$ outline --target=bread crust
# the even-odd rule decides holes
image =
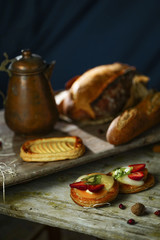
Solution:
[[[112,201],[116,198],[119,192],[119,183],[115,180],[114,179],[114,183],[110,190],[108,191],[104,188],[98,192],[93,194],[88,198],[88,197],[83,196],[83,190],[80,190],[75,188],[71,188],[70,193],[70,195],[73,201],[77,204],[83,207],[100,207],[106,204],[111,202]]]
[[[91,118],[95,119],[95,114],[90,105],[95,99],[97,99],[105,88],[121,75],[125,73],[127,71],[132,70],[136,71],[134,70],[136,69],[125,64],[117,63],[113,63],[115,64],[104,65],[98,66],[87,71],[78,78],[73,84],[70,89],[71,95],[75,105],[75,108],[81,109],[87,112]]]
[[[115,145],[120,145],[126,143],[130,141],[145,131],[154,126],[160,123],[160,92],[155,92],[157,93],[151,93],[138,104],[137,106],[124,111],[124,112],[113,120],[109,126],[106,134],[106,138],[109,143]]]

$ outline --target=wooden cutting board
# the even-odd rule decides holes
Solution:
[[[78,126],[74,124],[63,121],[59,121],[56,125],[54,131],[48,135],[42,137],[48,138],[46,137],[70,136],[79,136],[83,141],[86,147],[86,151],[84,155],[78,159],[59,161],[44,163],[33,163],[25,162],[21,159],[19,155],[21,146],[25,141],[33,138],[29,138],[20,136],[16,136],[6,125],[4,119],[4,112],[0,110],[0,141],[2,141],[2,148],[0,151],[0,187],[2,187],[5,181],[5,186],[13,185],[24,182],[50,174],[84,164],[97,160],[99,161],[103,158],[106,158],[106,162],[108,157],[133,149],[160,141],[160,126],[154,128],[137,138],[133,141],[127,144],[115,147],[107,142],[105,138],[105,134],[107,129],[107,124],[99,125],[82,126]]]

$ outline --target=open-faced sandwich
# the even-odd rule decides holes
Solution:
[[[75,121],[81,122],[85,122],[100,123],[109,121],[119,114],[123,110],[129,107],[134,105],[144,97],[148,92],[146,85],[149,79],[148,77],[137,73],[136,69],[135,67],[120,63],[112,63],[114,64],[103,65],[95,67],[85,72],[81,75],[70,80],[66,85],[67,89],[61,92],[55,96],[56,104],[57,104],[60,115],[67,117]]]
[[[70,184],[71,192],[70,190],[70,195],[73,201],[77,204],[84,207],[99,207],[106,204],[111,202],[112,201],[116,198],[119,191],[119,183],[111,176],[107,176],[106,174],[100,173],[91,173],[91,174],[80,176],[74,183]]]
[[[142,191],[147,189],[151,187],[155,184],[155,180],[153,175],[149,173],[147,167],[146,169],[145,164],[132,164],[134,165],[130,165],[118,168],[109,173],[113,178],[119,182],[119,192],[122,193],[134,193]]]

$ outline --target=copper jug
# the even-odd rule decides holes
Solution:
[[[51,76],[55,63],[54,61],[50,64],[46,64],[39,55],[32,54],[30,50],[22,50],[22,55],[16,57],[13,61],[9,66],[9,70],[11,74],[11,76],[9,80],[7,96],[5,106],[5,120],[9,128],[17,134],[28,135],[37,135],[46,134],[52,131],[54,126],[58,119],[58,112],[54,97],[54,93],[50,81]]]

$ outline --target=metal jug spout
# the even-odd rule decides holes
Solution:
[[[48,80],[50,80],[52,75],[53,71],[56,61],[52,61],[49,65],[48,63],[47,66],[44,72],[45,76]]]

